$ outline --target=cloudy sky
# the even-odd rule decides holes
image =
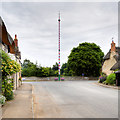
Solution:
[[[33,62],[37,62],[43,66],[51,66],[57,62],[58,60],[58,20],[57,22],[58,17],[58,13],[60,10],[61,14],[61,64],[67,62],[68,58],[69,55],[73,47],[78,47],[79,43],[88,42],[92,43],[93,42],[100,46],[103,52],[106,54],[110,48],[110,44],[112,40],[112,37],[114,37],[114,40],[118,46],[118,3],[116,2],[44,2],[46,3],[40,2],[3,2],[2,5],[2,11],[1,15],[3,20],[4,21],[8,31],[13,38],[16,33],[17,35],[19,44],[19,48],[22,54],[22,62],[25,58],[29,59]]]

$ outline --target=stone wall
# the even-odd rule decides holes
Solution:
[[[65,76],[63,77],[65,81],[73,81],[76,80],[74,81],[79,80],[98,80],[98,77],[87,77],[73,76]],[[27,80],[31,81],[35,80],[36,81],[54,81],[55,78],[58,78],[56,77],[23,77],[23,80]],[[62,77],[61,76],[61,78],[62,78]]]
[[[105,61],[102,67],[102,72],[106,73],[108,75],[112,73],[114,71],[110,70],[111,68],[116,62],[115,58],[113,56],[117,54],[115,52],[111,52],[110,59],[106,60]]]

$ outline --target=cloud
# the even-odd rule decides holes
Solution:
[[[89,2],[85,3],[86,2],[55,2],[51,3],[45,2],[47,3],[35,2],[20,2],[22,3],[14,2],[10,2],[12,3],[7,2],[2,4],[2,17],[5,23],[10,34],[14,37],[14,33],[18,35],[19,45],[22,55],[22,59],[23,61],[26,57],[27,58],[34,62],[36,61],[43,66],[51,66],[56,62],[58,61],[58,56],[57,58],[58,52],[58,20],[57,22],[58,16],[58,11],[61,11],[61,63],[67,62],[67,58],[71,51],[73,47],[75,47],[79,45],[79,43],[86,42],[94,42],[100,46],[102,50],[106,53],[110,48],[111,39],[112,37],[116,38],[114,39],[117,44],[118,40],[118,29],[117,31],[118,21],[117,12],[118,8],[117,3],[109,3],[111,2],[102,3],[92,2],[94,3]]]

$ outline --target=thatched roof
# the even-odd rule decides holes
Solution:
[[[109,52],[105,55],[103,59],[105,60],[110,59],[110,49]]]
[[[119,70],[114,73],[120,73],[120,70]]]
[[[116,55],[114,57],[116,61],[116,62],[112,67],[110,70],[113,70],[120,69],[120,47],[116,47]],[[103,59],[104,59],[104,61],[110,59],[111,49],[110,49],[108,53],[107,53]],[[103,63],[104,63],[105,62],[103,62]]]
[[[120,69],[120,61],[119,61],[115,64],[114,64],[110,70],[113,70]]]
[[[116,54],[119,54],[118,56],[116,55],[114,56],[117,61],[119,59],[120,61],[120,55],[119,57],[120,54],[120,47],[116,47]],[[110,49],[108,53],[105,55],[103,59],[105,60],[103,61],[110,59],[111,49]]]

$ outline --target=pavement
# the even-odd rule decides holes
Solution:
[[[14,92],[15,96],[13,100],[6,102],[4,106],[2,108],[2,118],[33,118],[32,103],[32,85],[30,84],[24,84],[20,87]]]
[[[108,88],[116,89],[120,90],[120,86],[107,85],[102,83],[98,83],[98,82],[94,84],[101,86]]]
[[[23,83],[23,84],[19,89],[15,91],[15,96],[14,100],[7,102],[3,108],[3,118],[117,118],[118,116],[118,91],[117,89],[107,88],[94,83],[97,83],[97,81],[65,81],[61,82],[57,81],[58,82],[52,81],[47,81],[43,82],[29,82]]]

